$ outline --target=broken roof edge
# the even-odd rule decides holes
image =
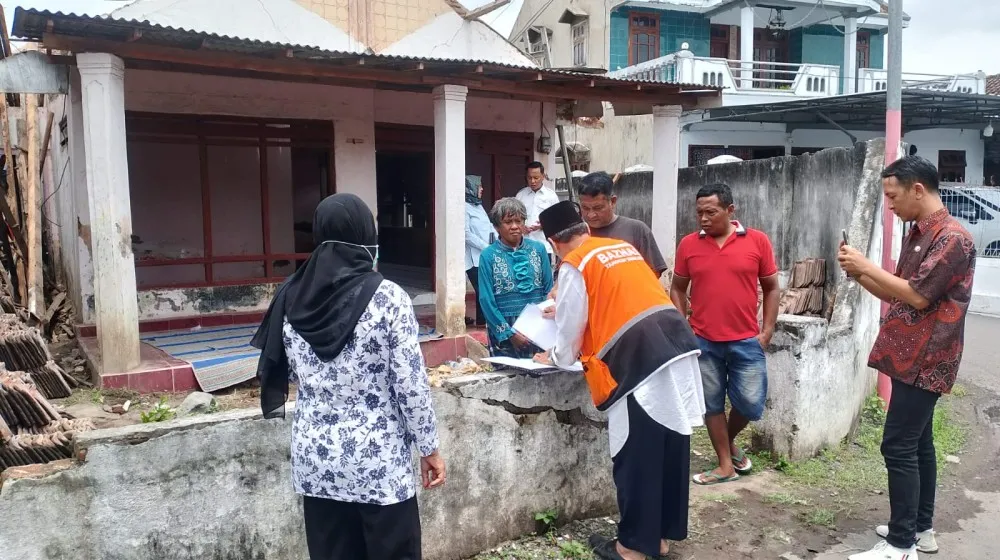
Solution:
[[[668,94],[677,101],[677,95],[691,98],[689,105],[703,106],[708,103],[704,98],[721,99],[721,88],[701,85],[631,79],[499,63],[494,61],[370,54],[330,51],[298,45],[290,45],[220,36],[209,33],[165,28],[146,22],[124,22],[98,17],[48,12],[18,7],[15,12],[14,35],[39,42],[46,47],[74,52],[80,49],[67,47],[67,41],[77,47],[119,49],[126,47],[221,54],[244,55],[273,65],[283,62],[273,54],[286,50],[286,60],[295,60],[301,63],[319,63],[356,59],[358,64],[337,66],[338,70],[358,72],[360,80],[367,60],[374,67],[396,63],[431,64],[474,68],[479,75],[488,70],[503,74],[538,75],[537,80],[518,80],[524,88],[524,95],[533,95],[533,83],[543,84],[546,76],[570,82],[596,93],[581,97],[593,98],[598,91],[612,99],[628,98],[628,102],[644,104],[673,104],[656,102],[655,94]],[[183,43],[185,47],[145,42],[154,33],[159,33],[162,41],[169,39],[176,43]],[[566,92],[565,100],[576,98],[570,92]],[[273,55],[266,58],[262,54]]]

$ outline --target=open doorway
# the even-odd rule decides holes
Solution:
[[[433,153],[396,150],[379,150],[376,155],[376,179],[378,198],[379,270],[384,276],[405,288],[412,296],[433,291]]]

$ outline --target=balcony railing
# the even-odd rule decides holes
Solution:
[[[802,64],[771,62],[744,62],[720,58],[696,57],[689,51],[682,51],[608,73],[613,77],[659,81],[672,81],[720,87],[727,91],[736,92],[781,93],[793,96],[818,97],[835,95],[839,92],[840,70],[835,66],[806,63]]]
[[[903,73],[903,87],[907,89],[918,89],[931,91],[976,94],[985,94],[986,82],[985,73],[970,74],[944,75],[913,73]],[[885,91],[887,87],[887,70],[864,68],[859,70],[858,77],[858,92],[866,92]]]

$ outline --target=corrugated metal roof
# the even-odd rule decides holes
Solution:
[[[44,33],[57,31],[61,34],[90,39],[101,39],[119,42],[133,39],[132,33],[139,30],[142,34],[137,43],[165,46],[189,46],[208,50],[252,54],[258,54],[291,51],[296,59],[313,60],[338,60],[348,56],[358,56],[358,53],[325,50],[291,43],[277,43],[164,26],[145,21],[116,19],[109,16],[94,16],[17,7],[15,11],[12,34],[22,39],[43,42]],[[620,78],[562,69],[547,69],[495,62],[490,60],[367,54],[366,60],[394,62],[436,62],[469,65],[487,65],[496,68],[536,72],[546,75],[572,76],[607,83],[640,84],[652,86],[672,86],[684,89],[712,90],[721,91],[721,89],[698,84],[668,83],[642,79]],[[51,20],[54,28],[46,30]]]

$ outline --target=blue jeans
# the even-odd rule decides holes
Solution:
[[[713,342],[697,336],[701,352],[699,362],[703,383],[706,405],[706,415],[710,416],[724,413],[727,394],[734,409],[750,421],[760,420],[764,411],[767,392],[767,374],[765,354],[757,339],[753,338],[729,342]]]

